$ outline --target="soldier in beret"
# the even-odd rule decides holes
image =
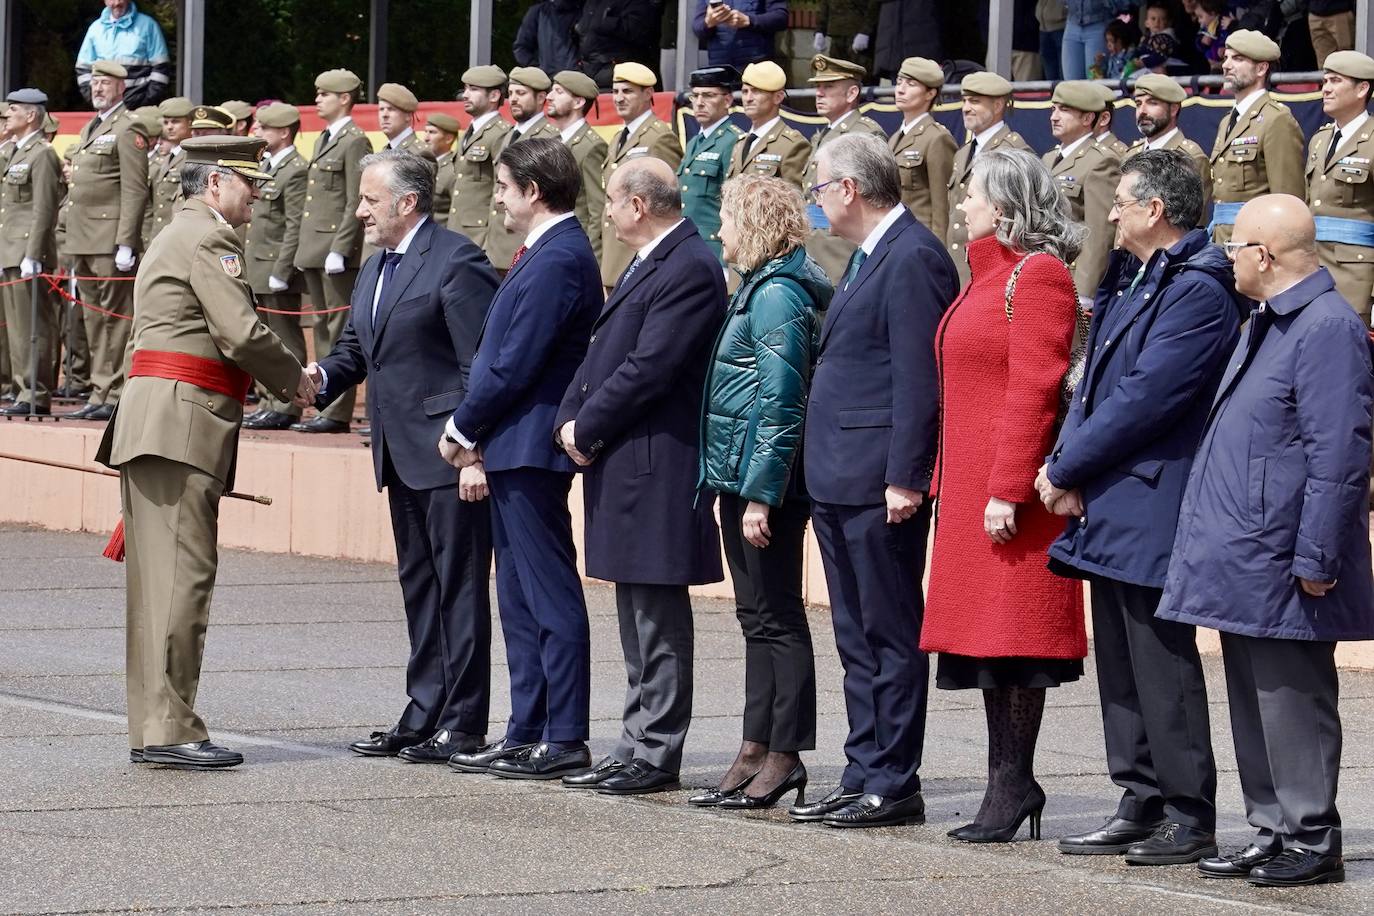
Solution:
[[[1181,85],[1163,74],[1146,73],[1137,80],[1134,87],[1135,121],[1142,138],[1129,147],[1125,159],[1147,149],[1169,149],[1184,152],[1194,164],[1202,180],[1204,199],[1200,219],[1205,221],[1211,199],[1211,170],[1209,158],[1202,148],[1184,136],[1178,125],[1179,115],[1186,93]]]
[[[384,83],[377,91],[377,110],[379,126],[382,132],[387,138],[387,148],[412,152],[426,156],[426,146],[414,130],[414,116],[420,102],[412,91],[402,85],[394,83]]]
[[[949,183],[949,198],[950,210],[946,244],[959,273],[961,285],[967,285],[970,278],[966,249],[969,234],[961,206],[967,194],[975,157],[982,151],[1004,147],[1029,150],[1029,145],[1005,123],[1006,113],[1011,104],[1012,86],[1006,79],[991,72],[979,71],[964,77],[960,85],[962,98],[962,118],[968,139],[956,153]]]
[[[1057,84],[1052,96],[1051,131],[1060,145],[1042,157],[1062,195],[1069,204],[1073,220],[1086,225],[1089,231],[1076,261],[1070,265],[1081,305],[1088,307],[1098,290],[1116,234],[1109,217],[1113,207],[1113,196],[1120,178],[1119,160],[1109,148],[1096,142],[1092,132],[1105,105],[1104,98],[1095,85],[1087,81],[1065,81]]]
[[[158,106],[161,122],[162,141],[168,145],[167,155],[151,162],[149,171],[150,203],[144,225],[145,248],[160,231],[170,224],[176,204],[181,200],[180,173],[179,169],[184,157],[180,144],[192,136],[192,115],[196,108],[188,98],[174,97],[161,102]]]
[[[902,62],[895,83],[895,104],[903,116],[903,125],[889,138],[889,145],[898,162],[903,201],[913,214],[943,243],[947,234],[949,213],[949,184],[957,144],[948,130],[935,120],[931,112],[944,83],[944,73],[939,64],[926,58],[911,57]]]
[[[802,134],[785,123],[780,116],[780,109],[786,98],[786,75],[779,65],[770,60],[749,64],[741,75],[741,105],[750,122],[750,128],[735,145],[731,155],[727,179],[746,173],[784,179],[803,191],[804,174],[811,154],[811,145]]]
[[[465,112],[473,119],[462,136],[455,162],[448,227],[467,236],[480,247],[484,247],[487,238],[497,158],[510,125],[500,117],[499,110],[507,92],[508,81],[505,72],[492,64],[469,68],[462,76],[462,99]]]
[[[327,126],[317,139],[308,167],[307,188],[294,266],[302,272],[307,297],[313,309],[328,312],[314,317],[314,353],[328,353],[346,326],[350,301],[362,250],[362,226],[357,217],[362,158],[372,152],[371,141],[350,116],[361,91],[361,81],[352,71],[339,69],[322,72],[316,79],[316,111]],[[294,431],[317,433],[343,433],[350,428],[356,393],[349,389],[314,419],[291,425]]]
[[[1322,264],[1331,272],[1339,292],[1369,326],[1374,295],[1374,183],[1370,179],[1374,158],[1374,129],[1367,111],[1374,78],[1374,59],[1357,51],[1336,51],[1326,55],[1322,93],[1323,112],[1334,120],[1318,130],[1309,143],[1306,167],[1307,199],[1316,223],[1317,250]]]
[[[564,70],[553,77],[546,104],[546,117],[560,132],[561,139],[573,154],[578,166],[581,179],[575,214],[587,235],[599,262],[601,256],[601,235],[605,198],[601,176],[609,146],[586,121],[586,113],[598,100],[599,90],[594,80],[580,71]]]
[[[83,129],[77,143],[71,149],[72,161],[69,197],[64,209],[66,229],[64,244],[79,276],[98,278],[78,281],[79,299],[102,310],[83,309],[83,320],[90,351],[90,396],[86,405],[72,414],[72,418],[105,421],[111,417],[124,385],[124,357],[131,321],[107,315],[132,316],[134,267],[142,243],[141,230],[148,194],[148,129],[123,103],[126,70],[116,62],[98,61],[92,65],[90,84],[92,102],[97,114]]]
[[[719,259],[723,255],[719,237],[721,197],[721,188],[726,178],[734,147],[744,132],[728,120],[734,92],[740,87],[740,74],[734,67],[726,65],[699,69],[689,75],[692,114],[700,128],[688,143],[684,157],[677,171],[683,204],[682,215],[692,220],[700,234]]]
[[[870,133],[887,141],[887,135],[878,124],[860,113],[862,82],[867,73],[863,65],[818,53],[812,59],[812,75],[808,81],[815,87],[817,113],[828,122],[810,137],[811,152],[803,176],[803,185],[808,193],[813,193],[817,183],[818,153],[825,143],[854,131]],[[813,202],[807,207],[812,227],[805,247],[807,251],[826,272],[833,283],[839,283],[856,245],[830,233],[828,222],[819,204]]]
[[[1115,90],[1103,84],[1093,83],[1094,87],[1102,96],[1104,107],[1097,117],[1093,132],[1094,141],[1119,162],[1128,151],[1128,145],[1111,130],[1117,98]]]
[[[455,159],[454,146],[461,128],[456,118],[440,111],[428,115],[424,130],[424,141],[428,149],[428,154],[436,162],[436,178],[431,217],[439,225],[446,227],[450,211],[452,187],[455,172],[454,163]]]
[[[550,122],[544,114],[548,93],[552,85],[550,78],[538,67],[516,67],[510,71],[508,89],[509,108],[516,123],[505,137],[496,155],[514,143],[537,138],[560,139],[559,129]],[[516,251],[524,241],[526,233],[506,228],[503,211],[498,208],[493,194],[493,200],[489,201],[489,226],[484,250],[492,264],[502,276],[509,268]]]
[[[254,122],[254,107],[244,100],[229,100],[221,103],[218,107],[230,113],[235,119],[230,131],[234,136],[248,136]]]
[[[1267,193],[1284,193],[1304,197],[1303,138],[1299,125],[1287,107],[1271,99],[1265,87],[1272,65],[1280,56],[1279,46],[1262,32],[1241,29],[1227,37],[1223,66],[1224,86],[1235,95],[1235,105],[1228,118],[1221,122],[1210,157],[1215,205],[1212,221],[1212,239],[1219,244],[1230,239],[1234,221],[1243,203]]]

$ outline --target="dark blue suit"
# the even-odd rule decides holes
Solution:
[[[420,227],[383,291],[374,318],[372,305],[384,258],[378,252],[363,266],[354,289],[350,319],[334,349],[320,364],[328,380],[317,404],[322,407],[365,380],[373,434],[372,452],[378,489],[387,488],[411,645],[406,687],[411,700],[399,723],[400,728],[426,736],[443,728],[482,736],[488,723],[490,683],[490,622],[489,589],[492,551],[488,508],[482,503],[463,503],[457,499],[455,470],[440,458],[435,447],[449,414],[463,399],[478,335],[498,280],[481,250],[463,236],[429,221]]]
[[[590,642],[585,602],[578,573],[567,501],[574,465],[552,438],[559,404],[585,354],[591,327],[604,303],[598,265],[586,235],[574,217],[549,226],[507,274],[492,303],[471,370],[467,395],[451,417],[458,431],[481,449],[492,501],[492,524],[497,566],[497,592],[511,678],[512,712],[506,736],[515,743],[549,742],[574,743],[587,740],[590,685]]]
[[[836,291],[822,329],[820,351],[812,381],[804,438],[807,486],[813,501],[813,520],[825,568],[839,653],[845,669],[845,696],[850,726],[844,788],[899,799],[918,791],[927,698],[928,660],[918,649],[923,609],[921,585],[930,515],[928,502],[903,524],[886,523],[885,489],[889,485],[927,491],[937,445],[939,390],[934,358],[934,338],[940,319],[958,291],[957,271],[941,243],[906,211],[886,231],[852,282]]]

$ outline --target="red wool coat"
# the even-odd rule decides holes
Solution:
[[[973,279],[945,315],[935,338],[942,404],[940,445],[932,496],[938,496],[930,581],[920,648],[975,657],[1082,658],[1087,654],[1081,583],[1056,576],[1047,569],[1047,549],[1064,528],[1064,519],[1045,511],[1033,487],[1037,472],[1050,448],[1061,380],[1067,367],[1077,300],[1072,277],[1063,263],[1048,254],[1032,257],[1018,277],[1010,322],[1005,311],[1005,284],[1020,256],[989,236],[967,246]],[[984,512],[990,496],[1017,503],[1017,535],[1006,545],[995,545],[983,530]]]

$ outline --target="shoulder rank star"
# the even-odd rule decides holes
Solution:
[[[238,278],[242,272],[242,265],[239,255],[235,254],[224,255],[220,257],[221,264],[225,272],[231,277]]]

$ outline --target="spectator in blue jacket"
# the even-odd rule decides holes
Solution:
[[[577,41],[574,29],[583,7],[582,0],[541,0],[530,7],[521,23],[513,47],[515,60],[520,67],[537,67],[549,75],[576,68],[578,57]]]
[[[1098,55],[1106,53],[1105,30],[1107,22],[1118,13],[1133,6],[1132,0],[1065,0],[1067,18],[1062,41],[1062,75],[1065,80],[1079,80],[1087,78],[1089,69],[1095,62]]]
[[[104,0],[105,10],[89,27],[78,54],[75,70],[79,88],[85,100],[90,101],[91,66],[101,60],[119,62],[127,71],[124,101],[130,110],[143,106],[155,104],[168,95],[173,73],[173,67],[166,42],[160,27],[152,17],[139,11],[133,0]]]
[[[750,64],[774,57],[774,36],[788,26],[788,8],[786,0],[698,0],[693,22],[694,32],[708,52],[710,66],[734,66],[741,71]]]

